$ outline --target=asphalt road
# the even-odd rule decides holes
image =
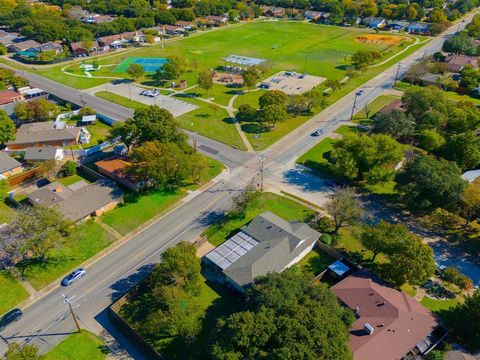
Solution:
[[[23,317],[0,333],[4,342],[0,344],[0,355],[6,350],[7,342],[11,341],[35,343],[42,351],[47,351],[54,345],[63,339],[75,329],[66,307],[62,302],[62,292],[73,297],[73,305],[82,325],[97,332],[103,327],[110,332],[135,359],[144,358],[129,341],[116,331],[105,314],[105,308],[146,274],[153,263],[157,262],[162,251],[182,240],[190,241],[198,237],[202,230],[208,226],[218,213],[222,212],[230,207],[231,199],[243,187],[252,180],[259,182],[260,156],[247,154],[196,135],[199,150],[224,162],[230,166],[230,171],[223,181],[215,184],[132,238],[98,261],[88,267],[86,276],[68,288],[56,288],[26,309]],[[325,130],[325,135],[334,130],[343,122],[348,120],[357,89],[264,151],[265,180],[282,173],[291,166],[297,157],[320,141],[324,137],[311,137],[309,134],[319,127]],[[359,108],[371,101],[394,82],[397,66],[393,66],[361,87],[364,93],[356,99]],[[78,101],[79,91],[33,75],[27,75],[32,84],[69,100],[73,98]],[[445,37],[457,31],[457,25],[440,38],[435,38],[423,48],[402,61],[401,73],[426,53],[431,54],[439,49]],[[112,108],[111,116],[118,111],[125,114],[126,109],[110,103],[106,104],[101,99],[86,97],[87,105],[96,107],[99,112]],[[460,23],[460,29],[466,23]]]

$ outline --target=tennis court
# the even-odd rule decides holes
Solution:
[[[116,73],[125,73],[130,64],[137,64],[142,65],[145,72],[154,72],[158,69],[162,67],[169,60],[165,58],[145,58],[129,57],[120,64],[117,67],[114,71]]]

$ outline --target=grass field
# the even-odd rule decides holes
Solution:
[[[41,356],[41,360],[104,360],[107,356],[108,352],[108,347],[95,335],[83,329],[82,332],[73,334],[68,337],[44,355]]]
[[[326,270],[328,266],[332,264],[336,259],[324,252],[317,248],[316,248],[311,251],[299,262],[297,266],[301,269],[303,269],[311,273],[315,276]]]
[[[101,221],[110,226],[123,235],[125,235],[152,218],[164,212],[188,194],[186,190],[192,190],[199,186],[197,185],[193,186],[189,186],[170,192],[157,190],[153,190],[149,192],[140,194],[131,193],[126,193],[124,197],[124,203],[105,214],[101,217]],[[209,164],[209,170],[202,182],[206,182],[217,175],[222,171],[223,166],[218,162],[209,158],[206,158]]]
[[[356,42],[355,38],[360,35],[365,34],[365,30],[329,26],[325,26],[296,22],[255,22],[245,23],[215,31],[206,32],[196,36],[192,36],[171,42],[163,49],[158,45],[121,53],[117,56],[100,57],[97,62],[103,68],[94,72],[93,76],[128,76],[124,74],[114,73],[116,67],[129,57],[160,57],[179,56],[190,62],[195,62],[199,64],[197,70],[215,68],[223,63],[221,59],[231,54],[236,54],[268,59],[268,76],[282,70],[294,70],[320,76],[328,75],[332,79],[343,79],[345,72],[345,67],[348,63],[348,57],[359,50],[373,50],[380,51],[386,56],[390,56],[406,45],[402,43],[396,45],[365,43]],[[67,76],[59,70],[67,65],[61,64],[57,66],[38,70],[39,74],[64,83]],[[104,84],[104,79],[84,78],[81,82],[70,75],[72,81],[69,85],[81,88],[87,88]],[[76,63],[66,69],[77,75],[83,75],[83,71],[79,67],[80,63]],[[146,76],[143,81],[148,80]]]
[[[74,238],[57,249],[50,250],[47,256],[47,260],[43,263],[38,262],[34,263],[21,263],[19,267],[26,279],[38,290],[42,288],[77,266],[103,249],[114,241],[114,237],[108,233],[99,225],[93,222],[88,222],[80,226],[80,227]]]
[[[1,292],[0,301],[0,316],[28,297],[29,296],[25,289],[21,286],[19,282],[11,276],[8,272],[4,271],[0,271],[0,294]]]
[[[333,103],[365,82],[422,46],[424,42],[405,48],[414,43],[414,38],[409,38],[396,44],[360,43],[355,38],[371,31],[363,29],[327,26],[298,22],[259,22],[242,23],[214,31],[209,31],[168,42],[166,48],[155,46],[124,51],[119,53],[98,58],[101,69],[93,73],[93,78],[80,77],[84,73],[79,67],[80,63],[65,64],[37,70],[39,74],[80,89],[103,85],[107,79],[101,77],[128,77],[126,73],[118,73],[114,70],[126,60],[141,57],[162,57],[177,56],[186,60],[188,70],[179,78],[187,80],[188,87],[197,84],[197,72],[223,65],[222,58],[231,54],[236,54],[263,58],[267,60],[263,77],[267,77],[282,70],[293,70],[336,80],[344,79],[350,64],[350,56],[358,50],[373,50],[381,52],[382,58],[377,61],[386,63],[370,68],[359,74],[329,96],[329,104]],[[226,122],[225,111],[217,111],[213,114],[207,103],[200,102],[201,109],[181,117],[180,122],[189,130],[189,125],[201,134],[239,148],[245,147],[240,138]],[[254,149],[259,150],[266,148],[291,131],[311,118],[312,114],[308,116],[291,117],[287,120],[276,125],[273,130],[262,133],[256,124],[242,124],[242,128],[245,132]],[[203,98],[212,98],[216,104],[226,106],[238,90],[222,85],[216,84],[207,92],[197,87],[187,91],[188,94]],[[256,106],[262,91],[256,91],[238,97],[233,105],[237,107],[243,102]],[[102,93],[96,95],[114,102],[133,108],[139,107],[141,103],[129,102],[119,97]],[[146,85],[152,85],[151,75],[147,73],[138,81]],[[78,76],[67,75],[62,69]],[[390,57],[402,51],[395,59]],[[323,83],[320,88],[325,89]]]
[[[202,135],[229,145],[242,150],[247,150],[235,127],[228,115],[227,111],[222,108],[213,108],[202,102],[201,101],[185,97],[181,97],[181,101],[187,101],[199,106],[197,109],[182,115],[176,119],[182,128],[192,131],[197,132]]]
[[[363,108],[358,112],[354,116],[354,122],[361,122],[364,120],[370,119],[380,110],[387,105],[399,98],[392,95],[380,95],[367,105],[369,106]],[[368,112],[369,110],[368,117],[366,111],[368,108]]]
[[[264,212],[269,211],[289,221],[296,220],[303,221],[316,213],[314,211],[292,200],[272,193],[265,192],[253,201],[244,218],[231,218],[227,217],[222,223],[212,225],[202,234],[208,237],[208,241],[213,245],[217,246],[224,242],[229,237],[231,233],[235,231],[259,214]]]
[[[456,305],[460,303],[460,302],[457,298],[445,300],[441,300],[432,298],[428,296],[424,296],[420,303],[433,312],[439,312],[437,311],[447,310]]]

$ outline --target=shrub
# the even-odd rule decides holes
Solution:
[[[325,244],[329,246],[332,245],[332,236],[328,234],[322,234],[320,238],[320,241]]]
[[[61,170],[61,172],[66,176],[70,176],[76,174],[77,172],[77,165],[74,161],[68,160],[62,165]]]
[[[464,290],[468,290],[472,288],[473,287],[473,283],[471,279],[467,276],[463,274],[455,267],[446,267],[442,272],[442,277],[447,281],[452,283],[456,285],[461,289]]]
[[[96,111],[90,107],[85,107],[79,110],[79,115],[81,116],[96,115]]]

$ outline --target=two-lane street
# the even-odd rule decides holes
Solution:
[[[111,332],[136,360],[144,358],[131,344],[114,330],[103,310],[145,275],[152,263],[157,262],[162,251],[182,240],[189,241],[196,239],[209,224],[217,212],[221,212],[229,208],[232,197],[252,180],[259,182],[260,155],[264,155],[265,180],[268,184],[269,177],[282,176],[284,172],[292,167],[295,159],[320,141],[339,126],[342,122],[349,120],[355,95],[360,89],[352,92],[299,127],[260,154],[248,154],[194,134],[189,135],[197,137],[197,146],[200,151],[225,163],[229,168],[229,172],[222,181],[216,183],[130,239],[96,262],[87,267],[87,274],[82,280],[67,288],[56,288],[26,309],[23,317],[0,333],[4,340],[0,345],[0,354],[4,353],[8,341],[30,342],[40,347],[41,351],[46,351],[76,329],[66,306],[62,304],[62,292],[73,297],[73,306],[83,325],[97,333],[103,328]],[[78,103],[81,92],[86,103],[105,115],[119,120],[131,116],[131,110],[92,96],[33,74],[26,74],[32,84],[67,100]],[[362,86],[363,94],[357,98],[357,108],[360,109],[392,85],[397,73],[397,65],[394,65]],[[420,49],[401,62],[400,74],[405,73],[410,66],[425,55],[439,50],[445,38],[466,25],[473,15],[469,15],[465,22],[452,27],[439,37],[433,39]],[[319,128],[325,130],[321,137],[311,137],[310,133]]]

